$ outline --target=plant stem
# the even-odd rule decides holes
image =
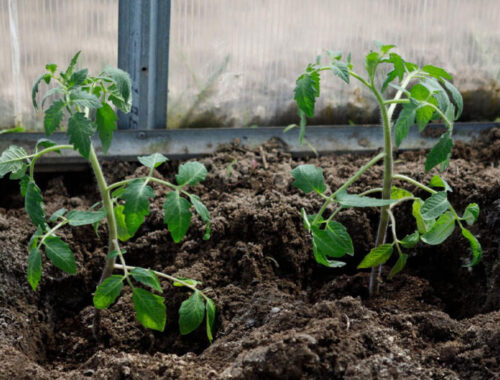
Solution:
[[[114,250],[121,251],[118,243],[118,237],[117,226],[112,202],[104,175],[93,146],[91,143],[89,158],[92,169],[96,178],[103,205],[107,212],[108,236],[108,253]],[[107,259],[101,275],[99,283],[111,275],[115,264],[115,257]]]
[[[393,165],[392,144],[390,119],[387,108],[384,104],[384,100],[381,94],[377,89],[373,78],[371,78],[371,89],[377,100],[381,111],[384,140],[384,172],[382,192],[382,199],[391,199],[391,192],[393,173]],[[375,243],[375,247],[384,244],[389,220],[389,205],[381,207],[379,224]],[[372,296],[378,293],[382,266],[380,264],[376,284],[375,283],[375,273],[376,269],[372,267],[369,284],[369,295]]]

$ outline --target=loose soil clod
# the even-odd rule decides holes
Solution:
[[[468,257],[467,246],[458,232],[437,248],[420,246],[413,251],[406,270],[392,281],[383,282],[380,296],[367,301],[367,273],[358,273],[354,267],[371,246],[378,216],[375,210],[349,210],[339,216],[353,238],[356,255],[343,270],[322,269],[312,258],[310,243],[305,237],[299,212],[301,206],[310,211],[318,208],[320,200],[305,199],[291,184],[290,170],[300,163],[285,152],[278,141],[268,142],[260,150],[250,151],[229,146],[202,160],[210,175],[197,192],[212,214],[212,239],[203,242],[204,223],[197,219],[183,242],[175,246],[164,227],[160,201],[153,204],[149,220],[126,246],[129,263],[201,280],[217,304],[216,339],[210,346],[202,330],[181,337],[177,327],[177,310],[184,297],[165,283],[168,323],[164,334],[143,329],[134,318],[130,297],[125,293],[109,311],[102,311],[100,341],[92,340],[92,298],[105,255],[102,240],[90,237],[91,227],[69,228],[62,230],[76,255],[79,271],[76,276],[68,276],[46,264],[38,293],[33,293],[26,280],[26,243],[34,229],[24,211],[16,187],[3,180],[0,213],[0,378],[18,379],[127,378],[232,379],[407,378],[488,379],[500,377],[500,193],[500,130],[493,130],[474,145],[456,145],[450,168],[443,176],[455,191],[449,196],[459,211],[472,199],[479,203],[482,213],[474,232],[479,233],[484,252],[484,262],[470,270],[461,266]],[[62,207],[90,207],[97,197],[92,186],[72,175],[39,178],[48,213]],[[307,160],[323,167],[328,185],[336,188],[369,158],[365,156],[340,155]],[[423,179],[423,155],[414,152],[400,153],[397,171]],[[376,165],[351,190],[357,192],[380,181],[382,168]],[[105,165],[107,175],[114,179],[134,173],[136,164]],[[174,164],[167,165],[160,172],[167,179],[174,175]],[[401,237],[407,231],[401,221]]]

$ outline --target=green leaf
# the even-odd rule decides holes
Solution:
[[[10,172],[14,173],[18,171],[23,168],[26,157],[28,155],[24,148],[12,145],[7,149],[5,150],[0,157],[0,179],[6,174]]]
[[[380,207],[384,206],[389,205],[395,202],[397,200],[391,199],[382,199],[374,198],[366,196],[361,196],[354,194],[349,194],[344,190],[337,194],[336,198],[341,206],[346,207]]]
[[[366,69],[370,78],[373,78],[375,74],[377,67],[379,63],[379,54],[376,52],[370,52],[366,57]]]
[[[437,165],[449,159],[453,145],[453,141],[448,131],[441,136],[439,140],[429,153],[426,158],[425,167],[425,172],[429,171]]]
[[[125,200],[125,203],[123,211],[129,234],[133,236],[144,221],[145,216],[149,215],[149,199],[155,196],[153,189],[149,186],[145,184],[144,180],[140,179],[136,179],[129,183],[125,191],[120,197]]]
[[[425,243],[432,245],[439,245],[444,241],[453,233],[455,226],[455,218],[451,212],[447,212],[440,216],[430,230],[421,236],[421,240]]]
[[[419,82],[429,90],[431,95],[436,101],[439,109],[444,112],[452,105],[445,90],[436,79],[432,78],[425,78],[422,82]],[[454,119],[454,112],[451,116],[451,121],[455,120]]]
[[[93,299],[94,306],[98,309],[104,309],[108,307],[116,301],[120,294],[123,288],[123,282],[124,276],[120,275],[112,275],[104,280],[102,283],[97,286]]]
[[[60,87],[56,87],[49,89],[45,94],[42,99],[42,109],[45,105],[45,102],[51,97],[55,95],[64,95],[64,90]]]
[[[65,106],[65,102],[62,100],[58,100],[51,105],[45,112],[44,121],[44,127],[46,135],[49,136],[58,129],[60,125],[63,118],[63,110]]]
[[[74,67],[76,66],[78,59],[81,53],[81,51],[78,51],[73,57],[71,60],[69,65],[65,72],[66,73],[61,73],[61,76],[66,80],[68,80],[71,75],[72,75]]]
[[[199,216],[201,217],[202,221],[206,222],[206,223],[210,222],[210,215],[208,210],[205,205],[201,202],[199,197],[197,195],[191,194],[190,196],[190,200]]]
[[[57,69],[57,65],[55,64],[46,64],[45,68],[47,68],[45,69],[53,74],[55,73]]]
[[[212,299],[208,298],[206,301],[206,328],[207,336],[210,342],[214,341],[213,340],[213,330],[215,322],[216,307],[215,304]]]
[[[326,255],[322,251],[318,249],[316,245],[313,240],[313,252],[316,262],[327,267],[332,268],[339,268],[345,266],[346,264],[347,263],[343,262],[335,260],[331,260],[327,259]]]
[[[27,164],[23,164],[23,165],[18,171],[14,172],[13,172],[9,175],[9,179],[14,180],[22,179],[26,177],[27,177],[26,172],[28,166]],[[29,180],[29,177],[28,178]]]
[[[433,187],[437,187],[444,188],[445,192],[451,192],[453,191],[451,187],[443,178],[438,175],[434,175],[431,180],[430,179],[429,185]]]
[[[478,205],[475,203],[470,203],[466,208],[462,217],[463,221],[464,219],[468,225],[472,225],[473,224],[477,221],[479,214],[480,210]]]
[[[106,260],[109,260],[114,258],[118,256],[120,251],[114,250],[110,252],[106,255]],[[121,253],[123,256],[126,252],[126,250],[124,249],[120,249]]]
[[[421,207],[423,203],[422,199],[418,199],[413,202],[412,207],[412,214],[414,217],[416,221],[418,231],[422,234],[428,231],[432,226],[435,222],[435,220],[434,219],[428,220],[424,220],[421,215]]]
[[[413,197],[414,195],[410,192],[404,189],[396,187],[397,186],[392,186],[391,191],[391,199],[398,200],[404,198]]]
[[[422,132],[432,118],[434,114],[434,110],[431,106],[419,104],[422,101],[438,106],[437,100],[431,97],[431,93],[424,85],[419,83],[413,86],[410,91],[411,97],[416,100],[419,105],[416,111],[415,117],[418,127],[419,131]]]
[[[385,263],[389,259],[392,254],[393,250],[393,244],[382,244],[375,248],[374,248],[366,255],[358,266],[357,269],[370,268]]]
[[[148,156],[138,156],[137,158],[140,163],[145,166],[149,168],[155,168],[159,166],[163,163],[167,161],[169,159],[160,153],[154,153]]]
[[[401,56],[395,53],[390,53],[389,57],[389,62],[393,63],[394,69],[393,71],[395,72],[397,76],[400,81],[403,79],[405,72],[404,61]]]
[[[189,227],[192,215],[189,210],[191,205],[188,200],[180,196],[179,191],[174,191],[167,193],[165,202],[163,207],[164,209],[164,222],[166,223],[169,230],[175,243],[180,242],[184,237]]]
[[[28,264],[27,273],[28,281],[34,291],[36,291],[38,284],[41,279],[42,273],[42,266],[41,251],[37,247],[33,247],[35,248],[30,249],[28,260]]]
[[[112,141],[113,133],[117,128],[116,122],[118,119],[114,111],[111,106],[104,102],[101,107],[96,111],[96,122],[97,130],[101,143],[103,152],[106,153],[108,151]]]
[[[460,116],[462,114],[463,108],[463,99],[461,94],[458,90],[453,84],[449,82],[444,79],[442,79],[442,81],[447,90],[451,93],[453,101],[454,102],[456,107],[457,107],[457,111],[454,119],[457,120]]]
[[[448,80],[452,80],[452,76],[443,69],[442,68],[430,65],[426,65],[421,68],[422,70],[423,71],[436,78],[439,79],[443,78]]]
[[[482,257],[482,248],[480,243],[474,235],[468,230],[464,228],[462,228],[462,235],[469,241],[472,253],[472,260],[467,264],[463,266],[467,267],[471,267],[479,263]]]
[[[192,162],[188,162],[183,164],[179,166],[178,173],[176,177],[177,184],[181,186],[190,185],[196,185],[205,179],[207,175],[207,171],[204,165],[198,162],[194,161]]]
[[[45,214],[43,207],[43,202],[40,189],[33,181],[29,181],[26,189],[25,204],[25,208],[28,215],[35,226],[39,226],[43,229],[46,225]]]
[[[179,309],[179,328],[182,335],[188,334],[198,328],[202,322],[204,318],[205,312],[205,305],[202,297],[199,292],[195,291],[189,298],[183,301]]]
[[[44,148],[44,149],[52,147],[57,145],[57,143],[49,139],[45,138],[41,138],[39,139],[38,139],[36,144],[35,147],[35,152],[39,152],[41,149],[39,148]],[[57,150],[53,152],[55,152],[59,154],[61,154],[61,150]]]
[[[391,271],[388,277],[390,279],[392,278],[398,273],[405,267],[407,261],[408,255],[404,254],[401,254],[398,259],[396,263],[391,270]]]
[[[73,253],[70,249],[68,244],[63,241],[57,236],[49,236],[44,240],[45,250],[47,256],[55,266],[67,273],[72,274],[76,274],[77,271],[76,264]]]
[[[114,212],[117,225],[118,239],[123,242],[125,242],[130,239],[134,235],[129,233],[127,226],[126,219],[125,221],[124,207],[123,205],[119,205],[114,208]]]
[[[134,267],[130,272],[130,273],[135,280],[161,293],[162,291],[161,285],[157,276],[153,271],[138,267]]]
[[[20,179],[19,184],[20,188],[20,192],[23,197],[27,196],[26,195],[27,188],[30,181],[28,176],[26,175]]]
[[[311,164],[298,166],[290,172],[295,180],[293,184],[296,188],[300,189],[306,193],[312,192],[313,190],[320,194],[321,194],[326,190],[326,186],[324,180],[321,168],[317,168]]]
[[[346,63],[339,61],[333,61],[331,65],[329,67],[332,72],[341,79],[348,84],[349,84],[350,80],[349,79],[349,69]]]
[[[447,210],[449,209],[450,205],[447,199],[447,195],[445,191],[443,191],[431,195],[430,197],[425,200],[420,210],[421,215],[424,220],[428,220],[437,218]]]
[[[128,73],[120,69],[111,66],[107,66],[104,70],[105,75],[106,74],[113,80],[114,84],[107,89],[112,93],[109,98],[117,108],[121,110],[126,113],[130,112],[132,102],[131,81],[130,77]]]
[[[405,103],[399,115],[394,128],[395,132],[395,143],[398,148],[404,139],[406,138],[410,130],[410,128],[415,122],[417,107],[414,103]]]
[[[84,83],[84,82],[87,77],[88,73],[88,69],[83,69],[73,73],[70,78],[69,81],[68,85],[69,87],[78,86]]]
[[[414,233],[407,235],[400,241],[400,243],[404,248],[408,248],[409,249],[414,247],[418,244],[419,238],[420,236],[418,231],[415,231]]]
[[[314,228],[313,226],[313,242],[320,255],[323,256],[338,258],[342,257],[347,254],[352,256],[354,253],[353,244],[351,238],[346,229],[342,224],[331,220],[324,229]]]
[[[106,218],[107,213],[105,209],[95,211],[87,211],[73,210],[69,212],[66,217],[68,219],[71,226],[79,226],[91,224],[98,222],[105,218]]]
[[[201,284],[201,282],[196,280],[182,277],[177,277],[178,280],[183,281],[183,282],[192,286],[197,286],[195,285]],[[183,287],[186,286],[182,283],[178,281],[174,281],[173,284],[173,286],[179,287]]]
[[[38,105],[36,100],[36,96],[37,96],[39,90],[39,86],[42,80],[45,80],[47,74],[42,74],[38,76],[34,83],[32,90],[32,100],[33,106],[35,110],[38,110]]]
[[[396,45],[390,44],[384,44],[378,41],[374,41],[374,44],[377,49],[380,50],[382,56],[386,54],[392,49],[395,47],[396,47]]]
[[[65,214],[67,210],[66,208],[60,208],[51,215],[49,219],[50,222],[54,222]]]
[[[70,92],[70,101],[71,103],[80,107],[86,107],[90,109],[99,109],[102,105],[101,101],[94,95],[82,90],[78,88]]]
[[[84,113],[78,112],[71,116],[68,122],[68,128],[67,133],[70,137],[69,142],[74,145],[75,149],[77,149],[84,158],[88,159],[90,151],[91,141],[91,137],[95,131],[95,127],[89,119],[85,117]]]
[[[302,74],[296,81],[295,94],[294,98],[297,103],[298,108],[308,117],[311,118],[314,116],[315,100],[316,97],[319,97],[320,93],[320,74],[316,71],[312,71],[307,73]]]
[[[132,298],[137,318],[144,327],[159,331],[163,331],[166,323],[166,308],[164,304],[164,298],[154,294],[141,288],[134,288]]]
[[[395,70],[391,70],[393,71],[388,72],[381,88],[381,92],[384,93],[390,83],[397,77],[397,73]]]

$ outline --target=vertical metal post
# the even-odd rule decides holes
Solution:
[[[118,67],[128,72],[132,80],[132,108],[130,114],[119,113],[119,129],[165,129],[168,91],[168,67],[171,0],[119,0],[118,55]]]

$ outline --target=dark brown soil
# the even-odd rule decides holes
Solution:
[[[162,188],[154,187],[158,196],[147,222],[126,246],[128,263],[201,280],[217,306],[215,341],[209,345],[203,330],[181,337],[177,327],[177,309],[187,293],[164,282],[168,318],[165,333],[144,330],[135,319],[129,293],[125,290],[117,303],[102,313],[99,342],[92,339],[92,297],[105,255],[106,230],[100,229],[100,241],[89,227],[63,229],[61,236],[70,243],[78,262],[79,274],[69,277],[45,262],[40,289],[34,294],[26,280],[27,242],[34,229],[22,209],[23,202],[14,183],[3,180],[0,204],[0,379],[141,379],[164,378],[197,379],[500,379],[500,169],[500,130],[494,130],[473,145],[456,145],[450,169],[443,175],[455,190],[449,197],[459,211],[473,200],[481,206],[481,217],[472,231],[480,237],[485,259],[471,270],[462,266],[469,258],[467,244],[458,232],[439,247],[419,246],[412,251],[406,270],[392,280],[384,280],[379,297],[367,299],[367,273],[354,269],[364,254],[370,249],[377,221],[376,210],[347,210],[338,219],[347,226],[355,246],[355,256],[343,269],[325,269],[314,262],[309,238],[303,229],[299,211],[302,206],[311,213],[322,205],[319,199],[302,194],[292,186],[291,169],[305,161],[322,166],[329,186],[336,188],[370,158],[357,155],[342,155],[308,159],[293,159],[278,142],[268,142],[261,150],[250,151],[237,147],[225,147],[213,156],[202,159],[210,174],[202,186],[194,188],[211,212],[212,238],[203,242],[204,224],[195,218],[186,239],[174,245],[162,222]],[[60,208],[88,207],[98,199],[89,173],[39,177],[48,214]],[[400,153],[396,171],[425,181],[431,177],[422,173],[424,156],[417,152]],[[106,164],[105,169],[110,181],[141,171],[135,164]],[[376,166],[351,188],[354,193],[380,183],[382,166]],[[398,215],[400,236],[412,231],[413,223],[402,208]],[[176,164],[170,163],[158,173],[169,180],[175,175]]]

